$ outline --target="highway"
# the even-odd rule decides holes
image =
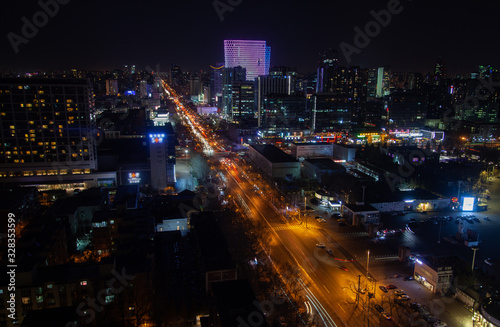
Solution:
[[[269,199],[276,197],[271,187],[263,185],[264,181],[250,179],[250,174],[229,158],[225,158],[219,167],[225,175],[228,192],[248,214],[249,219],[258,219],[264,222],[272,236],[271,258],[273,262],[279,262],[282,268],[287,261],[300,272],[288,278],[294,278],[302,288],[302,296],[309,301],[305,306],[312,309],[312,316],[324,326],[390,326],[397,325],[391,320],[387,320],[374,309],[374,304],[382,301],[381,290],[376,290],[374,299],[368,300],[368,292],[359,295],[359,302],[356,306],[356,291],[358,283],[358,276],[361,276],[361,287],[366,288],[366,271],[360,263],[354,260],[338,241],[338,234],[330,228],[333,223],[331,218],[325,223],[318,223],[313,216],[307,218],[308,224],[285,218],[281,209],[274,206]],[[182,120],[191,130],[203,146],[203,152],[208,155],[212,155],[221,149],[207,136],[212,133],[205,131],[194,115],[182,103],[182,99],[164,82],[165,91],[171,97]],[[317,248],[316,243],[324,243],[326,248]],[[260,185],[263,192],[256,191],[254,185]],[[289,276],[290,272],[280,271],[281,276]],[[331,249],[334,255],[329,255],[325,249]],[[372,292],[375,285],[370,284]]]

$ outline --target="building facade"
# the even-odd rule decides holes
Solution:
[[[272,145],[251,145],[249,148],[249,159],[252,161],[269,176],[272,178],[283,179],[298,179],[300,176],[300,162],[284,152]]]
[[[266,45],[266,41],[252,40],[224,40],[224,45],[225,67],[230,68],[240,66],[247,69],[247,73],[246,77],[247,81],[254,81],[254,79],[261,75],[269,75],[271,48]]]
[[[157,127],[151,130],[148,134],[150,155],[151,179],[151,184],[154,189],[163,189],[175,185],[176,180],[175,173],[175,165],[176,161],[175,152],[175,146],[177,142],[176,136],[171,125],[168,124],[163,127]]]
[[[450,289],[453,278],[453,267],[449,265],[432,264],[426,260],[422,259],[417,259],[415,264],[414,271],[414,275],[415,279],[423,285],[434,293],[439,293],[444,294]]]
[[[69,179],[74,179],[90,173],[96,168],[96,143],[97,131],[95,125],[95,110],[92,86],[84,80],[70,79],[36,79],[0,79],[0,178],[6,182],[25,182],[61,181]]]

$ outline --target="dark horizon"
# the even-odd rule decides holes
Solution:
[[[480,0],[472,8],[469,3],[436,3],[429,0],[415,1],[406,0],[362,1],[347,3],[317,3],[287,2],[243,1],[232,7],[222,0],[199,3],[189,2],[175,3],[152,0],[145,3],[119,2],[114,1],[103,3],[93,0],[82,3],[63,0],[54,8],[55,0],[41,1],[50,5],[46,7],[50,15],[41,14],[42,7],[36,0],[25,3],[7,3],[8,9],[3,11],[1,26],[4,35],[0,69],[17,71],[82,69],[87,70],[111,70],[134,64],[139,71],[160,64],[161,71],[168,71],[172,62],[178,64],[183,71],[208,70],[210,65],[223,61],[223,39],[264,39],[271,48],[271,66],[283,66],[296,67],[299,73],[315,72],[320,53],[329,48],[337,48],[342,43],[354,46],[355,28],[363,29],[375,19],[371,11],[379,12],[391,6],[393,13],[385,25],[374,31],[369,43],[351,56],[350,62],[340,53],[340,65],[370,68],[385,66],[396,72],[432,72],[439,56],[444,59],[449,77],[476,71],[479,65],[500,66],[499,45],[491,37],[497,29],[495,14],[500,5]],[[38,31],[27,36],[21,32],[26,21],[33,23],[34,15],[38,20]],[[18,47],[16,54],[8,35]],[[215,9],[214,4],[218,4],[219,12]]]

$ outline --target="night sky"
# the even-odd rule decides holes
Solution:
[[[153,0],[131,1],[101,0],[71,1],[59,6],[59,10],[27,43],[19,45],[19,51],[16,55],[7,36],[10,31],[22,37],[23,15],[30,21],[41,8],[36,0],[7,1],[1,13],[0,28],[2,32],[0,70],[91,69],[115,69],[127,64],[135,64],[138,69],[160,65],[162,71],[168,71],[172,62],[178,63],[185,72],[208,68],[210,64],[223,61],[223,39],[264,39],[272,47],[271,64],[296,67],[300,73],[314,71],[320,52],[328,48],[336,48],[342,41],[354,45],[354,27],[364,28],[373,18],[369,11],[386,9],[390,1],[325,1],[311,0],[303,1],[219,0],[220,4],[236,3],[232,11],[225,11],[222,22],[211,0]],[[462,1],[426,0],[400,0],[401,13],[392,15],[390,23],[379,32],[359,54],[353,54],[350,64],[367,68],[387,65],[394,71],[413,71],[426,73],[432,71],[438,57],[443,57],[450,75],[473,72],[481,63],[500,67],[499,17],[500,3],[489,0]],[[347,65],[345,58],[341,55],[341,63]]]

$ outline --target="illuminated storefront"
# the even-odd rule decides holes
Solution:
[[[434,293],[439,293],[444,294],[450,288],[453,277],[453,268],[448,265],[436,265],[432,264],[426,260],[422,259],[416,259],[415,262],[414,272],[414,276],[415,280],[421,283],[425,287]]]
[[[496,296],[492,296],[494,297],[489,297],[484,300],[481,305],[480,309],[474,312],[473,319],[473,327],[491,327],[500,326],[500,297]]]

